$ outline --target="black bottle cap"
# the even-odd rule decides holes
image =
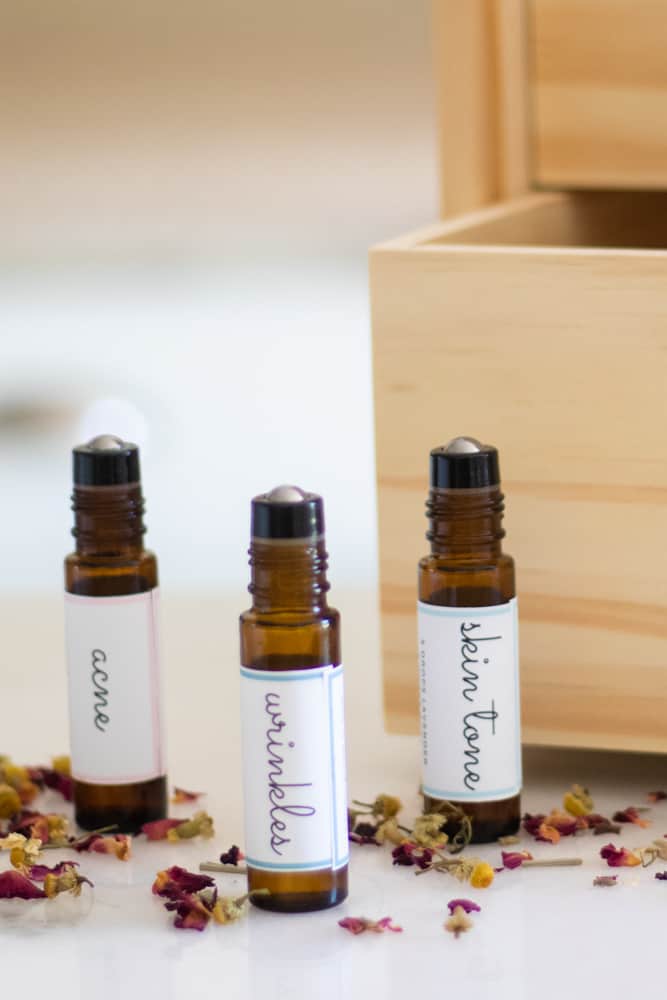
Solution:
[[[98,486],[105,486],[140,483],[139,450],[136,444],[126,442],[112,435],[104,434],[94,438],[86,444],[73,448],[73,480],[75,485]]]
[[[430,454],[430,484],[432,488],[467,489],[481,488],[499,485],[500,479],[498,452],[494,446],[482,444],[472,437],[456,437],[446,445],[433,449]]]
[[[324,534],[324,521],[323,500],[319,495],[303,491],[299,487],[288,485],[281,485],[269,492],[253,498],[251,508],[251,537],[262,539],[313,539]]]

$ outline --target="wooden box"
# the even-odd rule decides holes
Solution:
[[[510,99],[536,91],[531,60],[510,62],[530,36],[527,14],[600,5],[557,0],[439,3],[442,48],[452,56],[444,71],[445,131],[463,110],[446,104],[448,77],[467,65],[467,101],[477,102],[477,143],[455,129],[443,137],[444,206],[460,210],[515,191],[516,195],[377,247],[371,252],[371,275],[385,699],[388,729],[401,732],[418,732],[416,649],[416,562],[427,551],[425,511],[429,449],[457,434],[470,434],[499,446],[506,499],[507,550],[515,556],[518,570],[524,741],[534,744],[667,751],[667,391],[667,192],[539,191],[535,161],[526,154],[536,125],[525,103],[518,109]],[[482,94],[491,38],[495,44],[493,66],[511,65],[511,82]],[[628,0],[611,8],[655,8],[659,5]],[[497,111],[507,99],[513,115]],[[499,126],[512,120],[511,136]]]

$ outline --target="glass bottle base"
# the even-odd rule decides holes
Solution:
[[[344,901],[348,894],[347,867],[332,871],[276,873],[255,869],[249,869],[248,876],[249,891],[260,889],[269,889],[269,895],[251,896],[251,901],[255,906],[264,910],[286,913],[307,912],[335,907]]]
[[[133,834],[140,832],[142,824],[167,817],[167,777],[163,776],[152,780],[135,784],[121,785],[96,785],[74,780],[75,821],[82,830],[94,830],[109,826],[116,826],[114,832]]]
[[[470,843],[475,844],[491,843],[501,837],[516,835],[519,829],[521,817],[521,807],[520,794],[507,799],[481,802],[452,802],[447,804],[457,806],[470,818],[472,833]],[[446,813],[445,804],[440,800],[424,795],[424,813]],[[455,819],[451,819],[444,828],[451,840],[460,829],[460,823]]]

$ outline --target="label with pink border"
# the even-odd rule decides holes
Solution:
[[[72,774],[77,780],[95,784],[129,784],[153,779],[165,774],[160,665],[157,619],[158,588],[141,594],[115,597],[87,597],[65,593],[66,652],[69,684],[69,707]]]

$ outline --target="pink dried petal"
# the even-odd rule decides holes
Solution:
[[[611,843],[604,846],[600,851],[601,857],[607,861],[608,866],[613,867],[633,867],[641,864],[641,859],[636,855],[624,847],[617,848]]]
[[[455,909],[458,907],[462,908],[466,914],[473,912],[481,912],[481,907],[473,901],[466,899],[452,899],[447,904],[450,914],[453,914]]]
[[[376,933],[381,933],[387,930],[394,932],[402,932],[402,928],[397,925],[393,925],[391,917],[384,917],[377,921],[370,920],[363,917],[347,917],[338,921],[339,926],[355,935],[368,931]]]
[[[0,872],[0,898],[8,899],[17,898],[26,900],[42,898],[46,898],[45,892],[38,886],[34,885],[32,881],[23,874],[15,870]]]
[[[59,876],[63,874],[67,869],[80,867],[77,862],[69,861],[63,861],[52,867],[41,864],[31,866],[27,871],[29,878],[37,882],[43,882],[45,878],[48,874]]]
[[[145,834],[148,840],[153,841],[165,840],[170,830],[183,824],[186,820],[182,819],[166,818],[147,823],[142,826],[141,832]]]
[[[180,866],[172,866],[168,869],[158,872],[152,887],[152,892],[164,898],[175,900],[184,895],[189,895],[207,887],[215,886],[215,880],[209,876],[190,872]]]
[[[521,866],[524,861],[533,859],[532,855],[527,851],[512,851],[510,852],[502,851],[503,868],[510,869],[514,869]]]
[[[81,840],[75,840],[70,845],[78,852],[90,852],[115,855],[119,860],[126,861],[131,855],[131,837],[125,834],[116,834],[108,836],[97,834],[92,834]]]

